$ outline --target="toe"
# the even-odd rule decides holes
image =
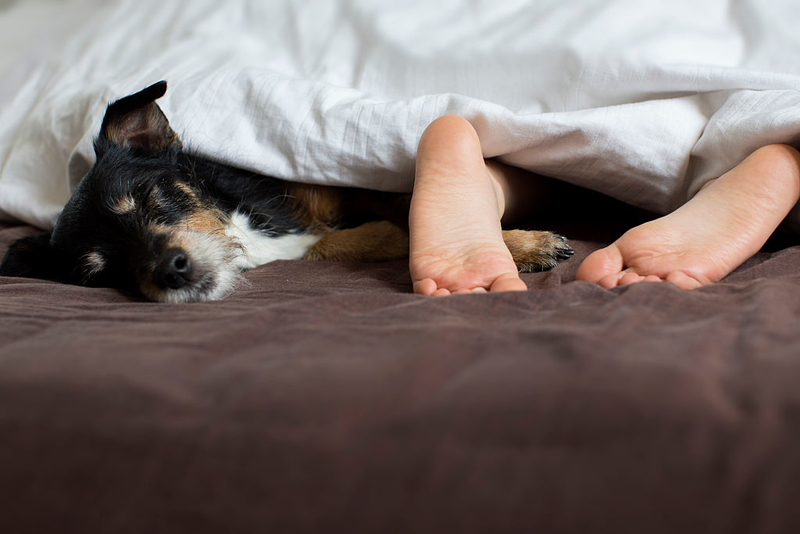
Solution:
[[[666,281],[671,283],[682,289],[690,290],[702,287],[703,284],[695,278],[682,271],[675,271],[670,273],[666,278]]]
[[[439,288],[434,291],[431,295],[435,297],[449,296],[451,293],[450,291],[444,288]]]
[[[433,279],[429,278],[424,279],[420,280],[413,283],[413,292],[420,295],[429,296],[433,294],[437,289],[437,284]]]
[[[512,291],[526,291],[527,289],[525,282],[520,279],[517,273],[507,273],[509,274],[499,276],[490,286],[489,291],[493,292]]]
[[[645,277],[638,274],[634,272],[625,272],[619,280],[618,285],[625,286],[637,283],[643,281]]]
[[[622,254],[615,244],[613,244],[605,248],[596,251],[589,255],[581,264],[576,275],[577,280],[581,280],[596,283],[606,288],[616,286],[619,280],[618,277],[624,266]],[[613,275],[613,285],[605,285],[611,282],[611,275]]]
[[[620,279],[622,273],[611,273],[604,276],[598,280],[593,282],[597,284],[606,289],[610,289],[618,286]]]

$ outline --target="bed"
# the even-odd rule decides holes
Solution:
[[[144,1],[73,2],[11,2],[0,11],[3,80],[0,84],[0,252],[16,239],[47,228],[92,160],[91,143],[106,103],[164,77],[171,85],[162,107],[187,144],[224,161],[283,178],[404,191],[411,185],[415,141],[428,121],[443,113],[460,113],[476,125],[487,155],[558,179],[569,202],[532,215],[530,225],[566,234],[577,254],[548,273],[523,274],[530,292],[426,298],[412,294],[407,265],[277,261],[248,272],[248,284],[224,301],[175,305],[151,303],[119,291],[20,278],[0,278],[0,489],[4,531],[19,533],[156,532],[436,532],[791,533],[800,531],[800,270],[794,213],[781,234],[722,282],[687,293],[667,284],[643,284],[610,290],[574,280],[579,261],[635,223],[668,211],[762,143],[800,141],[800,69],[795,15],[787,2],[634,3],[438,3],[438,7],[360,2],[194,2],[186,6]]]

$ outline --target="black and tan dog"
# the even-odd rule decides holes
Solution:
[[[410,196],[357,189],[292,183],[233,168],[186,152],[155,101],[166,93],[166,82],[162,81],[108,106],[95,147],[96,161],[64,208],[52,232],[20,239],[11,246],[0,265],[0,275],[47,278],[85,285],[114,287],[134,291],[154,301],[181,302],[221,299],[232,292],[241,278],[241,272],[277,259],[294,259],[373,262],[404,258],[408,255],[407,217]],[[505,230],[504,238],[521,272],[549,269],[573,253],[563,238],[549,232]]]

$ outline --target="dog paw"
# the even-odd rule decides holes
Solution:
[[[505,230],[503,234],[503,238],[520,272],[539,272],[551,269],[561,262],[570,258],[574,253],[564,237],[547,231]]]

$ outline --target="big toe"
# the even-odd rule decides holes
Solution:
[[[624,265],[623,257],[618,247],[614,243],[589,255],[580,265],[575,278],[579,280],[602,284],[600,280],[608,280],[622,272]]]

